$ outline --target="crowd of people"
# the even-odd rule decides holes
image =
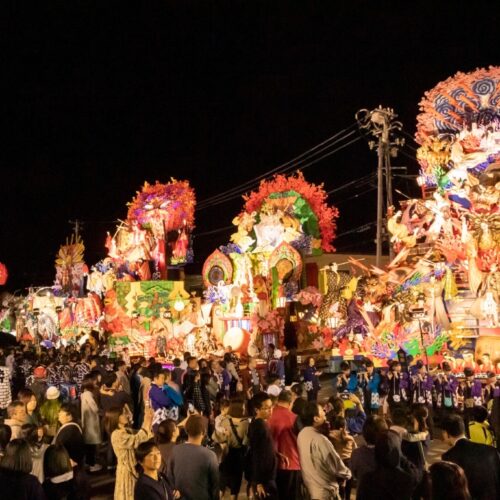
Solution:
[[[91,497],[91,476],[104,468],[115,476],[114,493],[115,500],[183,499],[188,500],[215,500],[227,495],[236,500],[244,489],[248,498],[326,500],[368,499],[485,500],[500,498],[500,456],[495,446],[498,429],[500,389],[495,375],[488,373],[484,383],[467,371],[462,381],[454,376],[446,362],[433,374],[420,361],[407,367],[395,360],[385,372],[375,368],[369,359],[356,368],[345,361],[340,365],[338,375],[322,375],[312,356],[299,371],[294,352],[283,353],[272,345],[267,346],[265,360],[241,357],[229,348],[218,356],[199,359],[187,352],[166,362],[140,357],[131,361],[125,348],[120,358],[103,355],[104,346],[87,344],[48,349],[26,345],[0,352],[0,472],[3,498],[33,500],[85,500]],[[439,462],[429,465],[426,457],[431,440],[441,437],[450,447]],[[333,395],[326,402],[320,399],[320,385],[333,383]]]

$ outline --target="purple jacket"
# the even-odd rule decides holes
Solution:
[[[151,387],[149,393],[149,397],[151,402],[151,406],[153,409],[155,411],[162,408],[169,408],[173,406],[171,399],[164,393],[162,389],[155,384],[151,384]]]

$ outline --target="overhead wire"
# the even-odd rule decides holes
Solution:
[[[327,157],[332,155],[356,142],[362,138],[357,136],[356,138],[342,145],[314,160],[310,162],[305,164],[295,165],[283,170],[279,173],[285,173],[295,168],[303,170],[321,161]],[[249,188],[236,193],[232,195],[229,195],[214,201],[201,206],[197,206],[197,210],[201,210],[210,207],[218,205],[239,197],[246,192]]]
[[[239,196],[252,187],[257,185],[263,179],[276,173],[284,173],[296,168],[306,168],[326,157],[328,154],[321,157],[311,162],[309,161],[314,157],[346,139],[356,133],[356,130],[348,131],[357,125],[355,123],[346,128],[305,152],[289,161],[282,164],[250,180],[223,192],[203,200],[199,202],[198,209],[202,209],[208,206],[212,206],[214,202],[222,200],[232,199]],[[351,141],[330,152],[332,154],[351,144]],[[344,133],[344,135],[335,140],[339,135]],[[310,162],[304,164],[301,162]]]

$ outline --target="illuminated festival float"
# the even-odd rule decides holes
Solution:
[[[500,336],[498,310],[500,283],[499,263],[500,223],[499,203],[500,185],[500,67],[465,74],[459,73],[443,82],[427,93],[420,104],[416,137],[419,147],[417,156],[421,169],[418,182],[422,189],[422,198],[403,201],[399,209],[391,207],[388,214],[388,229],[396,256],[386,269],[369,268],[351,259],[357,274],[343,289],[342,277],[333,269],[333,295],[337,296],[340,325],[332,330],[309,326],[325,333],[336,354],[344,356],[362,353],[381,363],[396,357],[400,349],[433,365],[446,358],[459,373],[466,366],[473,366],[483,372],[500,368]]]
[[[56,261],[55,285],[32,289],[23,297],[2,292],[0,319],[4,331],[15,331],[18,340],[49,343],[82,342],[96,334],[107,339],[112,353],[127,347],[130,354],[171,359],[187,350],[196,356],[220,355],[228,345],[242,354],[263,357],[268,344],[297,351],[301,354],[318,353],[328,361],[371,358],[379,367],[405,353],[434,367],[445,358],[459,374],[466,367],[476,368],[478,372],[500,371],[500,325],[498,311],[500,288],[500,68],[494,67],[458,74],[436,85],[421,101],[416,134],[420,172],[417,179],[423,196],[406,200],[388,210],[387,227],[395,258],[382,268],[370,265],[368,259],[333,255],[338,210],[329,204],[323,186],[307,182],[301,173],[289,176],[280,175],[262,181],[258,189],[244,197],[244,206],[233,222],[235,229],[228,244],[217,249],[204,262],[201,279],[204,287],[203,299],[185,291],[184,266],[193,260],[191,235],[194,229],[195,194],[188,181],[145,184],[129,204],[127,216],[106,239],[107,257],[89,268],[84,261],[84,245],[77,234],[60,247]],[[7,270],[0,264],[0,285],[6,282]]]
[[[299,172],[293,176],[276,175],[273,179],[262,181],[258,190],[244,197],[245,203],[242,212],[232,221],[236,228],[229,244],[213,252],[205,262],[202,275],[206,290],[204,307],[211,313],[213,332],[223,344],[241,352],[246,350],[254,356],[270,342],[283,347],[285,341],[285,323],[290,322],[291,304],[300,299],[306,306],[308,297],[318,306],[321,296],[316,287],[306,285],[304,257],[334,251],[332,243],[335,236],[337,209],[327,204],[327,195],[322,186],[308,183]],[[312,279],[317,283],[317,276]]]
[[[367,265],[351,257],[346,259],[350,269],[344,270],[334,263],[323,267],[314,277],[314,269],[305,270],[305,256],[333,251],[337,209],[328,206],[322,187],[308,184],[301,174],[291,177],[277,176],[246,197],[243,210],[233,222],[237,230],[232,236],[230,244],[217,250],[206,260],[203,271],[206,307],[211,309],[214,332],[224,344],[256,354],[269,344],[296,346],[285,338],[285,329],[296,337],[299,351],[312,348],[326,352],[338,359],[372,358],[377,365],[385,365],[388,360],[397,358],[399,350],[434,366],[446,357],[458,373],[471,364],[483,372],[500,367],[500,336],[498,312],[500,285],[499,259],[500,225],[499,201],[500,185],[500,68],[491,68],[466,74],[459,73],[428,91],[421,103],[416,138],[419,144],[418,157],[421,168],[418,182],[422,189],[422,198],[403,201],[398,209],[391,206],[386,220],[396,258],[384,269]]]

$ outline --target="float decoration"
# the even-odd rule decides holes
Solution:
[[[271,251],[284,240],[306,253],[334,252],[332,243],[335,236],[336,225],[335,221],[338,216],[338,210],[334,207],[327,206],[327,195],[322,186],[306,182],[302,173],[298,172],[295,176],[276,175],[272,180],[262,180],[259,189],[244,197],[245,202],[244,209],[233,222],[238,228],[238,232],[232,235],[231,240],[239,246],[243,251],[250,250]]]
[[[82,282],[85,274],[88,274],[88,269],[84,261],[84,252],[85,248],[83,242],[80,237],[73,234],[70,240],[66,239],[66,244],[60,246],[55,262],[56,272],[56,278],[55,285],[65,293],[76,295],[80,293]]]
[[[233,266],[230,259],[223,253],[219,250],[215,250],[206,260],[203,266],[202,273],[203,282],[206,288],[218,285],[222,280],[226,285],[230,283],[233,276]]]

